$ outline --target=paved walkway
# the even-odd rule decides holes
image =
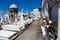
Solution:
[[[34,21],[23,33],[15,40],[42,40],[42,34],[40,33],[38,33],[38,29],[40,28],[39,21]]]

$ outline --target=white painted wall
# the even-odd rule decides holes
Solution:
[[[58,21],[58,5],[56,5],[52,8],[51,12],[52,20],[54,20]]]
[[[58,15],[58,36],[57,40],[60,40],[60,5],[59,3]]]

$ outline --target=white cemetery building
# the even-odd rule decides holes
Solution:
[[[42,7],[41,14],[44,19],[45,17],[49,19],[49,15],[48,11],[49,13],[48,8],[48,2],[47,4],[46,0],[43,0],[42,3],[41,9]]]
[[[11,4],[13,5],[10,5],[9,9],[4,16],[3,20],[6,25],[6,21],[8,23],[12,23],[16,20],[14,19],[17,19],[18,15],[18,9],[16,5],[15,4]]]
[[[12,22],[14,22],[18,15],[18,9],[16,5],[14,4],[13,3],[10,7],[9,12],[9,20]]]
[[[31,17],[35,20],[39,19],[40,17],[40,13],[39,9],[35,8],[37,9],[34,9],[31,13]]]

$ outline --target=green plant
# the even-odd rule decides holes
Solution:
[[[57,32],[58,26],[57,28],[57,23],[54,19],[53,21],[52,19],[53,25],[48,29],[52,31],[55,37],[57,37]]]

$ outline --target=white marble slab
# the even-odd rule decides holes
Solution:
[[[13,30],[20,31],[19,27],[18,27],[15,25],[4,25],[3,24],[2,29],[7,30]]]
[[[43,36],[46,35],[45,26],[41,25],[42,32]]]
[[[0,30],[0,37],[3,37],[8,38],[17,33],[12,31]]]

